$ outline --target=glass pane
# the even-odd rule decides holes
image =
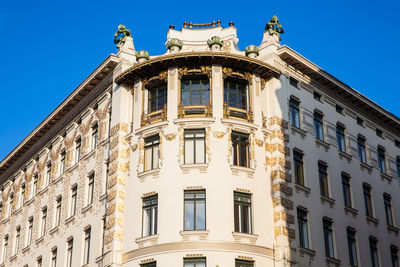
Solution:
[[[205,161],[204,143],[204,139],[196,139],[196,162],[194,163],[204,163]]]
[[[159,167],[158,165],[159,163],[159,148],[158,146],[154,146],[153,149],[153,164],[152,168],[155,169]]]
[[[194,230],[194,202],[190,200],[186,200],[185,203],[185,219],[184,230]]]
[[[147,236],[151,234],[150,229],[150,222],[151,210],[152,209],[148,208],[144,210],[143,219],[143,236]]]
[[[193,80],[192,81],[192,85],[191,89],[194,90],[199,90],[200,88],[200,80],[196,79],[195,79]]]
[[[199,91],[192,91],[191,101],[191,105],[200,105],[201,101],[201,94],[200,96],[201,92]]]
[[[240,232],[240,228],[239,215],[239,204],[235,203],[234,206],[234,224],[235,232]]]
[[[185,163],[188,164],[194,163],[194,140],[185,140]]]
[[[250,233],[250,207],[248,206],[242,205],[242,231],[240,232],[246,233]]]
[[[152,224],[153,228],[152,230],[152,234],[157,234],[157,224],[158,210],[156,205],[154,208],[153,206],[153,211],[152,220],[153,218]]]
[[[152,167],[151,163],[152,161],[152,148],[150,147],[151,148],[146,148],[145,151],[145,170],[150,170]]]
[[[207,104],[209,100],[209,92],[208,90],[206,91],[202,91],[201,101],[201,105],[207,105]]]
[[[205,201],[203,200],[196,202],[196,230],[204,230],[205,228],[205,215],[206,217],[205,210]]]
[[[181,83],[181,88],[182,92],[184,90],[188,90],[189,88],[190,81],[188,80],[182,80]]]
[[[181,100],[183,105],[186,106],[186,105],[190,105],[190,92],[186,91],[182,91],[181,96]]]

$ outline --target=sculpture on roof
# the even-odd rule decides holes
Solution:
[[[120,24],[117,31],[114,35],[114,43],[118,45],[115,46],[119,49],[125,42],[126,40],[126,37],[131,37],[131,31],[124,26],[125,25]]]
[[[273,16],[270,21],[270,22],[267,23],[265,27],[265,31],[267,31],[268,30],[270,35],[276,35],[280,38],[278,39],[281,40],[280,34],[284,33],[284,32],[283,28],[278,19],[277,16]]]

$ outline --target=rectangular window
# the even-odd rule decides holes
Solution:
[[[10,236],[6,235],[3,240],[3,244],[2,259],[2,263],[4,263],[5,262],[7,258],[8,246],[9,237]]]
[[[160,139],[159,135],[154,135],[156,136],[149,137],[145,139],[144,138],[145,148],[145,154],[144,169],[145,171],[159,168],[159,149]]]
[[[14,194],[12,192],[9,197],[8,210],[8,215],[7,217],[11,216],[13,209],[14,198]]]
[[[387,225],[393,226],[393,216],[392,211],[391,196],[386,194],[383,195],[384,201],[384,206],[386,218]]]
[[[398,247],[397,247],[393,245],[390,246],[391,257],[392,267],[399,267],[398,252]]]
[[[21,229],[19,225],[16,229],[15,233],[14,244],[14,251],[13,255],[14,255],[18,254],[19,248],[20,239]]]
[[[313,95],[314,99],[315,99],[321,102],[322,96],[321,94],[315,91],[314,91]]]
[[[42,267],[42,257],[39,257],[36,261],[36,266],[38,267]]]
[[[151,113],[160,110],[164,109],[164,105],[167,105],[167,84],[164,84],[148,89],[148,113]]]
[[[289,114],[291,125],[295,127],[300,128],[299,106],[299,102],[294,99],[291,98],[289,102]]]
[[[357,117],[356,121],[357,119],[357,124],[361,126],[363,126],[364,120],[359,117]]]
[[[343,192],[344,204],[346,207],[352,207],[351,193],[350,182],[350,177],[344,174],[342,174],[342,188]]]
[[[91,173],[88,178],[87,193],[87,205],[89,205],[93,203],[94,189],[94,181],[95,173]]]
[[[197,191],[184,191],[184,206],[185,210],[184,219],[184,231],[199,230],[206,230],[206,195],[205,190],[199,190]]]
[[[396,167],[398,179],[400,179],[400,159],[398,156],[396,159]]]
[[[294,168],[295,182],[300,185],[304,186],[305,185],[304,180],[303,160],[303,154],[295,150],[293,150],[294,164]]]
[[[38,175],[35,175],[34,178],[33,187],[33,191],[32,193],[33,197],[37,194],[38,190]]]
[[[19,200],[19,206],[22,207],[24,205],[25,201],[25,195],[26,187],[25,183],[21,185],[20,195]]]
[[[32,240],[33,228],[33,218],[30,218],[28,221],[27,237],[26,242],[26,246],[32,245],[31,244]]]
[[[290,77],[289,82],[290,80],[290,85],[294,86],[294,87],[298,88],[298,85],[299,81],[292,77]]]
[[[69,267],[72,267],[73,253],[73,239],[71,239],[67,241],[67,265],[65,266]]]
[[[153,261],[153,262],[142,264],[140,264],[140,267],[156,267],[156,261]]]
[[[362,163],[366,163],[366,152],[365,143],[365,139],[359,136],[357,139],[358,153],[359,158]]]
[[[328,180],[327,171],[327,167],[326,165],[322,163],[318,163],[319,178],[320,186],[320,193],[322,196],[329,197]]]
[[[323,115],[319,113],[315,112],[314,113],[314,125],[315,137],[319,140],[323,141],[324,140],[323,119]]]
[[[70,216],[74,216],[76,212],[77,196],[77,185],[76,185],[72,187],[71,192],[70,210]]]
[[[185,164],[205,163],[205,132],[204,128],[199,130],[185,130],[184,135],[184,139],[185,159]]]
[[[356,233],[354,229],[350,228],[347,228],[347,235],[348,251],[349,255],[350,263],[351,266],[354,267],[358,266],[357,247],[356,242],[356,236],[355,238]]]
[[[379,168],[381,172],[382,173],[386,173],[386,167],[385,154],[385,150],[382,148],[378,147],[378,162]]]
[[[233,131],[231,135],[232,144],[233,148],[233,164],[237,166],[247,167],[248,168],[250,167],[249,156],[249,135],[247,134],[242,133]]]
[[[378,242],[376,238],[371,236],[369,238],[370,255],[371,259],[371,263],[372,267],[379,267],[378,249]]]
[[[395,138],[394,144],[395,142],[395,147],[400,148],[400,141],[396,139]]]
[[[93,127],[92,128],[92,132],[91,143],[92,147],[91,147],[93,151],[97,146],[98,142],[98,124],[97,124]]]
[[[241,80],[224,80],[224,103],[226,103],[230,107],[246,110],[248,105],[247,101],[247,83]]]
[[[299,242],[301,247],[309,249],[309,245],[308,226],[307,211],[299,208],[297,209],[297,213],[299,232]]]
[[[51,267],[56,267],[57,265],[57,248],[53,248],[55,249],[52,249],[51,254]]]
[[[50,162],[47,166],[46,173],[45,185],[46,187],[50,184],[51,178],[51,170],[52,166]]]
[[[382,138],[382,134],[383,134],[382,130],[378,129],[376,129],[376,134],[377,136]]]
[[[343,126],[339,125],[337,125],[336,130],[337,143],[339,151],[344,152],[346,152],[345,135],[345,128]]]
[[[61,210],[62,198],[61,196],[56,199],[56,204],[55,217],[54,226],[56,227],[60,225],[61,217]]]
[[[142,206],[143,212],[143,223],[142,236],[148,236],[157,234],[158,211],[158,195],[154,195],[149,197],[143,198],[143,208]]]
[[[333,236],[332,223],[330,220],[324,219],[323,220],[323,227],[324,237],[325,249],[325,253],[327,257],[333,258],[335,257],[334,252]]]
[[[336,112],[343,115],[343,107],[339,106],[341,105],[336,105]]]
[[[81,138],[78,138],[75,143],[75,163],[79,162],[81,154]]]
[[[363,187],[364,205],[365,203],[366,216],[373,217],[372,201],[371,196],[371,190],[370,186],[369,186],[365,184],[364,183]]]
[[[191,79],[181,79],[181,101],[184,106],[195,106],[200,105],[205,106],[209,102],[210,96],[210,84],[208,78],[195,78]]]
[[[41,226],[40,230],[40,234],[39,237],[43,237],[45,235],[47,220],[47,208],[43,208],[42,210],[41,217],[41,222],[40,226]]]
[[[206,267],[206,258],[185,258],[184,261],[184,267]]]
[[[84,247],[84,257],[83,264],[89,264],[90,256],[90,251],[91,233],[91,228],[87,228],[89,229],[85,230]]]
[[[238,232],[251,234],[252,232],[252,223],[251,200],[251,195],[249,194],[234,192],[234,222],[235,232]]]
[[[245,260],[235,259],[235,267],[252,267],[254,266],[254,262],[253,261],[249,261]]]
[[[61,163],[60,170],[60,175],[63,175],[65,171],[66,163],[66,153],[64,150],[61,154],[61,158],[60,165]]]

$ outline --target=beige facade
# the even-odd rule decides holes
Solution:
[[[239,51],[235,25],[224,28],[218,22],[207,25],[186,24],[180,31],[171,26],[167,36],[167,52],[162,55],[149,57],[147,51],[136,51],[130,34],[126,35],[116,55],[111,55],[44,121],[0,163],[1,199],[0,244],[0,266],[206,266],[375,266],[391,266],[398,256],[400,212],[396,211],[400,201],[399,187],[400,119],[336,79],[290,48],[281,44],[277,32],[266,27],[261,45]]]

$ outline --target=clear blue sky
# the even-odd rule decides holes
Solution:
[[[146,49],[152,55],[164,53],[166,36],[169,25],[173,24],[179,30],[185,20],[197,23],[206,23],[220,18],[224,27],[232,20],[238,30],[239,45],[241,49],[250,44],[258,45],[261,41],[264,27],[271,17],[276,14],[284,27],[283,42],[327,71],[396,115],[400,117],[399,97],[400,99],[399,72],[400,52],[399,48],[400,34],[400,1],[257,1],[148,1],[28,1],[4,1],[0,7],[0,50],[2,54],[0,68],[1,91],[0,106],[1,119],[0,124],[0,160],[4,157],[16,146],[110,54],[117,52],[113,42],[113,36],[119,24],[125,24],[132,32],[136,50]]]

